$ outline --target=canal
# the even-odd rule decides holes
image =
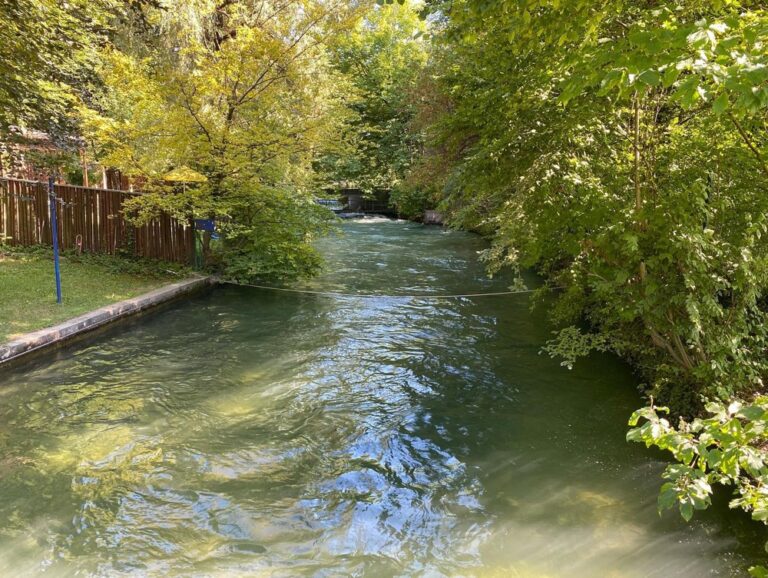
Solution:
[[[664,456],[625,442],[627,416],[642,403],[629,370],[610,356],[594,356],[568,372],[539,351],[551,334],[544,306],[532,312],[529,295],[448,299],[403,298],[396,295],[471,293],[505,291],[511,279],[487,280],[477,256],[484,243],[473,235],[377,219],[344,224],[344,235],[322,241],[329,271],[302,288],[380,296],[371,298],[295,294],[229,286],[110,330],[86,342],[0,374],[0,575],[68,575],[331,576],[657,577],[741,575],[762,556],[762,527],[727,509],[727,496],[688,525],[672,512],[659,517],[655,506]]]

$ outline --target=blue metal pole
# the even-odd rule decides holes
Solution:
[[[49,177],[48,188],[50,206],[52,233],[54,256],[54,266],[56,289],[57,299],[57,303],[62,304],[62,295],[60,269],[59,254],[58,229],[56,200],[53,177]]]

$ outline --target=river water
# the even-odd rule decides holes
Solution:
[[[654,507],[663,457],[624,441],[627,417],[641,402],[630,372],[612,357],[593,357],[568,372],[539,351],[551,334],[544,310],[532,311],[528,295],[436,300],[391,297],[411,293],[437,295],[505,290],[510,279],[487,280],[476,256],[484,242],[471,235],[400,222],[372,220],[344,225],[345,234],[321,244],[330,264],[327,273],[307,286],[315,289],[383,295],[377,298],[333,297],[226,287],[121,326],[55,354],[0,374],[0,575],[384,576],[615,577],[739,575],[760,558],[764,534],[747,516],[727,511],[727,496],[688,525],[672,512],[660,517]]]

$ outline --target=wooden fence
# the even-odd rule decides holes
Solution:
[[[188,264],[193,264],[195,247],[194,232],[189,223],[182,222],[164,214],[146,225],[134,226],[125,219],[123,208],[124,202],[140,193],[57,184],[55,188],[57,199],[58,236],[61,249],[72,249],[81,243],[83,251],[114,254],[119,251],[124,251],[143,257]],[[12,245],[52,245],[50,205],[46,183],[13,179],[0,178],[0,239]]]

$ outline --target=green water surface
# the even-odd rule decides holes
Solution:
[[[673,513],[658,516],[655,503],[664,457],[624,441],[628,414],[642,403],[629,370],[611,357],[593,357],[569,372],[539,351],[551,334],[544,310],[531,312],[529,296],[433,300],[391,297],[383,295],[468,293],[505,290],[511,279],[487,280],[476,256],[484,242],[471,235],[400,222],[374,220],[345,224],[345,237],[325,240],[321,246],[329,261],[328,273],[304,287],[382,295],[373,299],[280,293],[228,286],[119,327],[58,353],[0,373],[0,576],[406,576],[657,577],[743,575],[747,566],[760,561],[765,531],[742,514],[728,511],[725,492],[713,509],[686,524]]]

